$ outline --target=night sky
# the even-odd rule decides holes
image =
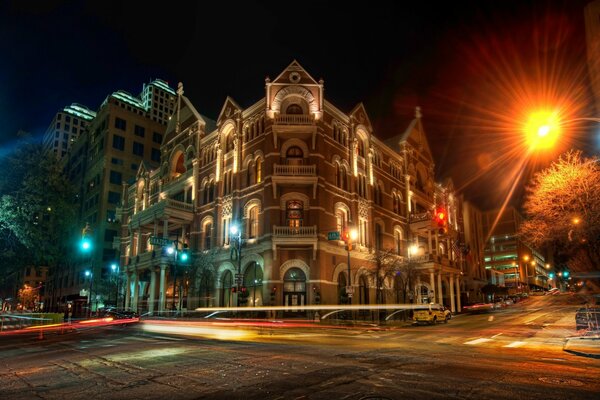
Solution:
[[[472,198],[489,208],[498,205],[506,195],[509,170],[515,162],[515,135],[525,107],[558,103],[569,106],[570,117],[591,115],[591,97],[585,62],[584,0],[542,2],[524,1],[368,2],[356,7],[344,2],[294,2],[244,1],[237,4],[226,2],[150,2],[0,1],[0,156],[11,150],[19,129],[41,137],[57,110],[76,101],[95,110],[108,94],[120,88],[139,95],[143,83],[161,77],[175,87],[179,81],[199,112],[216,119],[227,95],[246,108],[264,95],[264,77],[274,78],[295,58],[315,79],[324,78],[327,99],[347,113],[359,102],[364,102],[375,129],[375,135],[383,139],[402,132],[414,115],[415,106],[422,106],[423,120],[436,162],[438,179],[449,177]],[[578,126],[563,147],[590,147],[591,128]],[[489,172],[474,179],[474,171],[489,167]]]

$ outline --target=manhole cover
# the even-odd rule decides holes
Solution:
[[[579,386],[583,386],[584,384],[583,382],[572,379],[554,378],[544,377],[540,377],[539,380],[545,383],[560,385]]]

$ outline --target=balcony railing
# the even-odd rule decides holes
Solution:
[[[274,175],[285,176],[316,176],[316,165],[288,165],[274,164]]]
[[[432,216],[430,212],[428,210],[427,212],[415,214],[410,214],[409,218],[409,222],[412,223],[420,222],[425,221],[430,221],[432,220]]]
[[[188,203],[179,201],[172,199],[164,199],[166,207],[168,207],[180,210],[189,212],[193,212],[194,208],[193,204]]]
[[[314,119],[312,115],[294,114],[280,114],[275,117],[275,125],[314,125]]]
[[[273,235],[277,237],[294,238],[311,238],[317,236],[317,226],[303,226],[299,227],[279,226],[273,226]]]

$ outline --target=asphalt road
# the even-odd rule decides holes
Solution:
[[[600,359],[577,356],[563,351],[564,338],[575,333],[574,313],[581,300],[569,295],[537,297],[490,314],[456,316],[449,323],[432,326],[408,326],[336,329],[317,327],[233,327],[229,325],[198,325],[194,322],[178,324],[147,320],[139,325],[103,327],[62,334],[46,334],[42,341],[35,336],[0,336],[0,399],[328,399],[442,399],[596,399],[600,390]]]

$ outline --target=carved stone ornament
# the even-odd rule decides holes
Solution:
[[[222,216],[223,218],[227,218],[232,216],[232,195],[228,195],[224,197],[223,196],[222,205]]]
[[[363,199],[359,199],[358,210],[359,217],[364,219],[368,219],[368,214],[369,208],[367,200]]]

